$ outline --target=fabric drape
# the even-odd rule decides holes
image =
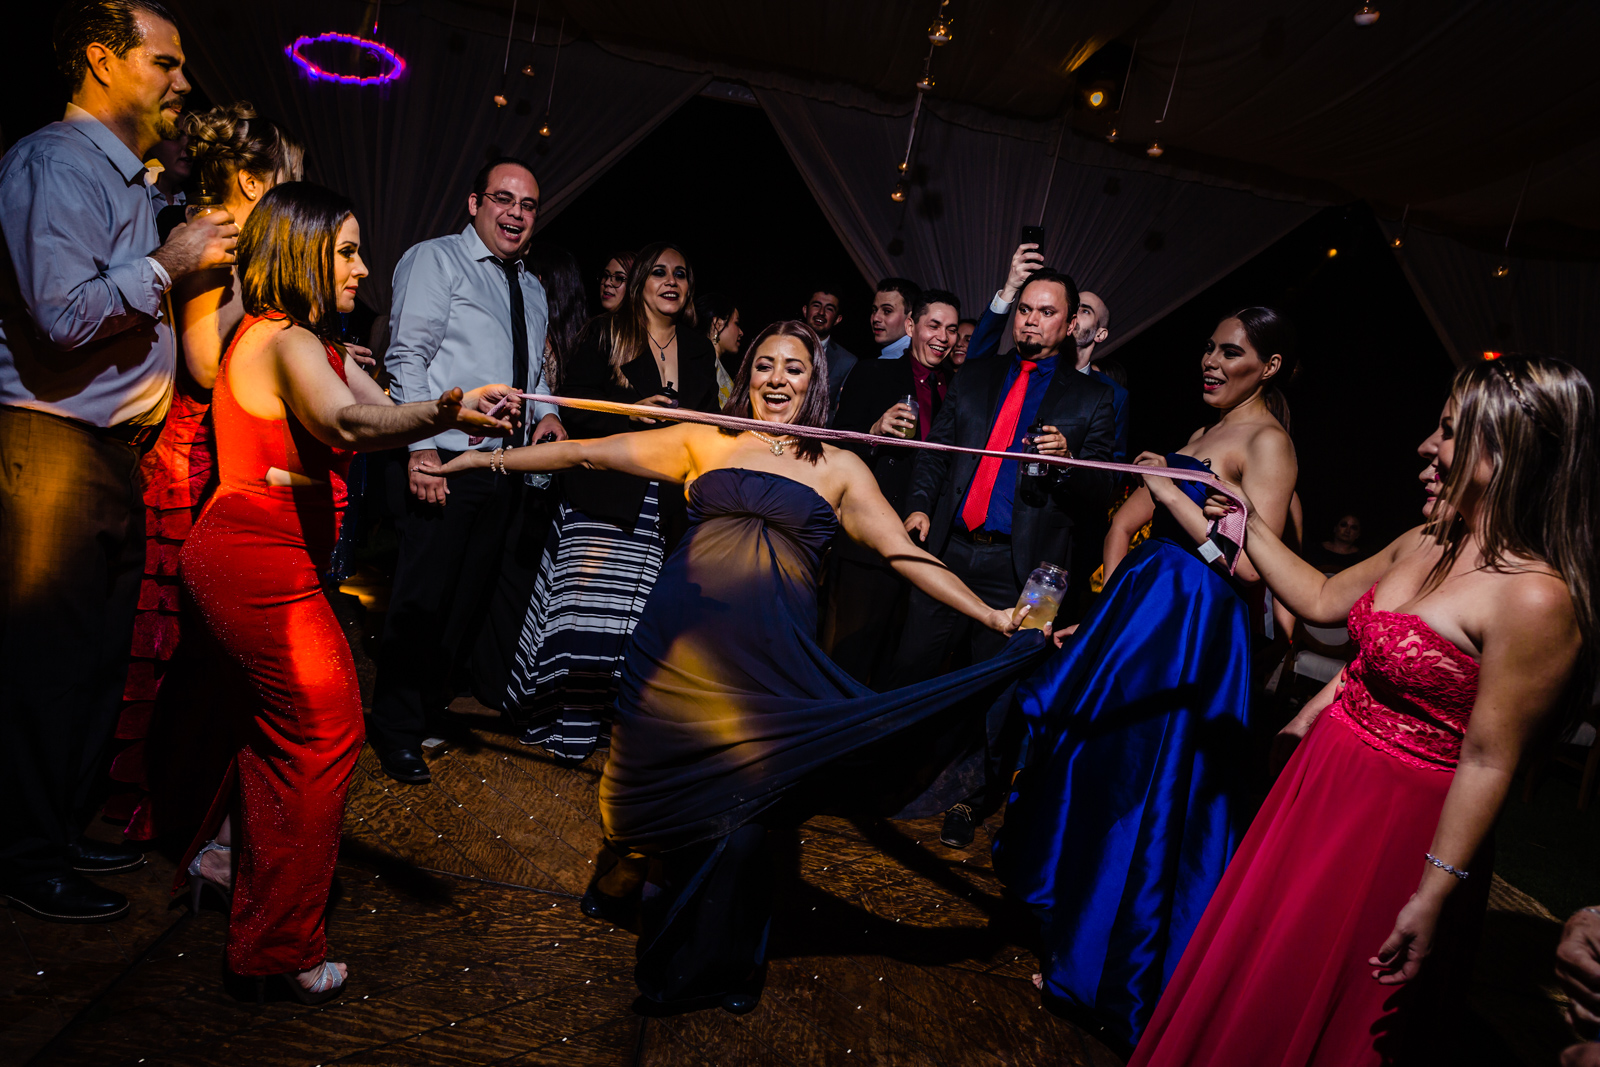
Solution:
[[[1046,261],[1072,274],[1080,287],[1097,292],[1114,312],[1109,352],[1309,218],[1318,204],[1270,197],[1167,167],[1134,170],[1120,155],[1068,133],[1052,181],[1049,173],[1059,127],[1016,123],[1009,134],[977,129],[928,109],[922,114],[912,169],[913,187],[905,203],[889,197],[909,126],[908,119],[760,88],[754,91],[838,235],[869,280],[897,274],[953,291],[974,314],[998,288],[1023,223],[1037,222],[1048,182]]]
[[[1394,223],[1383,223],[1389,236],[1401,236],[1402,246],[1394,252],[1452,358],[1460,365],[1479,358],[1484,350],[1556,355],[1576,364],[1594,379],[1600,366],[1600,263],[1516,257],[1475,248],[1453,238],[1411,225],[1403,233]],[[1510,269],[1503,277],[1495,275],[1501,265]]]
[[[520,25],[504,87],[509,106],[497,109],[492,102],[506,50],[504,17],[443,4],[416,3],[384,6],[379,38],[408,61],[408,70],[399,80],[384,86],[347,85],[309,79],[284,52],[297,37],[331,31],[360,33],[349,10],[301,0],[221,8],[195,0],[174,0],[191,78],[216,103],[245,99],[307,144],[306,176],[353,198],[362,227],[363,254],[372,273],[364,282],[362,298],[382,313],[388,306],[393,265],[410,245],[462,227],[472,178],[488,157],[513,154],[532,160],[541,185],[540,223],[546,223],[657,125],[705,86],[707,76],[628,62],[583,41],[567,40],[560,51],[549,139],[538,137],[555,58],[554,35],[546,24],[537,48],[527,43],[532,20]],[[314,57],[329,65],[357,60],[345,50],[332,46]],[[531,59],[537,73],[530,80],[518,71]]]

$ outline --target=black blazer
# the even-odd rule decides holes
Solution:
[[[1039,561],[1069,563],[1075,523],[1107,509],[1113,485],[1110,473],[1075,468],[1056,481],[1042,506],[1029,506],[1018,496],[1014,502],[1011,554],[1019,588]],[[1060,428],[1077,458],[1111,461],[1115,442],[1113,391],[1109,385],[1078,372],[1068,361],[1059,363],[1040,406],[1037,421]],[[1001,401],[1005,377],[1013,364],[1015,354],[967,362],[954,377],[928,440],[983,449]],[[941,557],[949,542],[957,513],[982,457],[931,451],[918,451],[905,500],[906,512],[925,512],[932,519],[926,549]]]
[[[834,428],[867,434],[884,412],[907,395],[916,395],[911,356],[896,359],[860,362],[853,371],[841,396],[838,410],[832,422]],[[903,519],[907,513],[903,507],[917,451],[888,444],[877,447],[855,444],[844,444],[865,461],[875,474],[880,490]],[[919,418],[930,418],[937,413],[920,412]]]
[[[609,346],[604,329],[588,329],[567,364],[558,395],[633,404],[663,392],[655,354],[646,352],[621,367],[628,385],[616,384],[609,367]],[[574,469],[562,474],[564,493],[573,507],[591,517],[631,531],[637,523],[649,481],[621,472]],[[680,381],[674,382],[681,406],[707,412],[718,411],[714,351],[708,338],[696,329],[679,324],[676,329]],[[657,428],[633,421],[626,416],[564,408],[560,412],[570,437],[593,438]],[[664,531],[681,529],[684,507],[683,494],[677,486],[663,487],[660,496]]]

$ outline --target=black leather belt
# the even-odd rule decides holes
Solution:
[[[951,532],[956,536],[970,543],[980,545],[1009,545],[1012,541],[1011,534],[993,532],[981,529],[976,531],[969,531],[955,527]]]

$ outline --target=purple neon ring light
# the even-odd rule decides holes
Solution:
[[[361,85],[381,85],[398,79],[406,70],[406,62],[397,52],[382,43],[350,34],[329,32],[314,36],[301,36],[284,50],[311,78],[344,84]],[[364,48],[387,61],[390,67],[381,74],[370,76],[342,74],[326,70],[306,58],[301,51],[308,45],[330,42],[348,44]]]

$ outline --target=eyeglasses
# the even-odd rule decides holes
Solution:
[[[507,208],[519,203],[516,197],[508,192],[501,191],[495,193],[483,194],[484,198],[494,202],[502,207]],[[520,206],[525,213],[536,214],[538,206],[538,201],[530,198],[525,198],[520,201]]]
[[[603,285],[607,283],[621,287],[625,285],[627,280],[627,274],[623,272],[610,272],[602,271],[597,280]]]

